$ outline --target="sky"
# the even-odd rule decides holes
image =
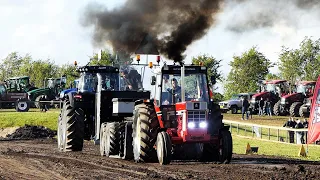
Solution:
[[[126,0],[15,0],[0,0],[0,20],[2,27],[0,35],[0,59],[4,58],[11,52],[16,51],[22,54],[29,53],[35,59],[43,59],[50,58],[57,64],[73,63],[76,60],[80,65],[84,65],[89,60],[89,56],[100,49],[93,46],[91,40],[92,29],[82,27],[80,23],[80,19],[83,14],[85,6],[90,2],[99,2],[104,4],[110,9],[121,6]],[[252,10],[253,3],[248,3],[245,7],[235,4],[226,5],[224,9],[216,18],[216,22],[204,37],[190,45],[186,51],[186,62],[190,62],[191,57],[206,53],[222,60],[222,66],[221,71],[225,77],[230,71],[229,63],[234,55],[239,55],[253,46],[257,46],[262,53],[273,62],[276,62],[282,46],[286,46],[292,48],[297,48],[305,36],[312,36],[313,39],[319,39],[320,24],[312,10],[304,11],[291,11],[290,6],[288,7],[287,14],[293,17],[289,19],[282,14],[286,13],[273,14],[271,7],[265,6]],[[266,27],[257,27],[240,32],[235,32],[230,29],[230,25],[246,24],[248,14],[242,14],[247,12],[254,17],[256,13],[266,13],[278,19],[272,24]],[[224,92],[220,82],[218,85],[218,92]],[[278,73],[277,67],[271,69],[271,73]],[[151,57],[148,59],[155,59],[155,57]]]

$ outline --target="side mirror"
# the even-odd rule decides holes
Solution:
[[[155,85],[156,83],[156,77],[155,76],[151,76],[151,85]]]
[[[216,80],[215,76],[211,76],[210,78],[211,82],[213,85],[216,84]]]

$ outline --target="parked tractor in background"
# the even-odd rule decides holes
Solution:
[[[54,100],[58,100],[59,98],[60,92],[65,89],[66,81],[66,76],[62,76],[59,78],[46,78],[44,82],[44,88],[39,88],[28,92],[28,97],[30,101],[34,101],[34,107],[38,108],[40,107],[40,103],[39,102],[41,98],[43,95],[46,96],[46,100],[49,101]]]
[[[32,86],[29,81],[29,77],[27,76],[23,76],[21,77],[16,77],[10,78],[4,82],[0,83],[0,108],[13,108],[13,107],[19,112],[26,112],[29,110],[30,106],[30,101],[28,100],[28,96],[27,91],[30,90],[36,89],[36,87]]]
[[[252,96],[252,98],[250,102],[250,105],[254,113],[258,113],[258,104],[261,99],[266,100],[268,99],[270,101],[272,114],[277,115],[281,114],[280,109],[280,98],[288,94],[289,94],[289,85],[287,81],[285,80],[270,80],[268,81],[264,81],[263,85],[263,89],[262,87],[260,92]],[[265,110],[267,109],[264,106],[263,110],[264,114],[266,114]]]
[[[313,96],[309,96],[311,97],[305,99],[302,105],[300,106],[299,111],[299,116],[304,118],[308,118],[310,116],[310,112],[312,103],[312,100]]]
[[[314,81],[301,81],[296,84],[296,92],[291,94],[288,94],[282,97],[280,103],[280,109],[279,111],[281,115],[285,115],[290,114],[290,116],[295,117],[299,117],[300,115],[300,108],[303,104],[308,98],[312,97],[316,82]]]

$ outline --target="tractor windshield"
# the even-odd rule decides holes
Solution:
[[[94,92],[96,89],[97,82],[95,74],[87,73],[83,73],[81,76],[79,83],[79,91],[81,92],[85,92],[89,91],[90,92]]]
[[[102,78],[101,79],[101,86],[102,90],[117,91],[119,90],[119,74],[115,73],[99,73],[98,75],[98,79]]]
[[[276,85],[274,84],[266,84],[266,91],[269,92],[275,92],[276,90]]]
[[[205,74],[200,73],[198,74],[186,74],[184,78],[185,80],[184,84],[185,90],[185,100],[188,101],[202,101],[209,102],[209,95],[207,85],[207,79]],[[172,75],[164,74],[163,77],[162,88],[161,101],[163,105],[170,104],[174,104],[177,102],[181,102],[181,76],[178,74]]]
[[[47,82],[47,87],[49,88],[53,88],[54,86],[54,80],[53,79],[49,79]]]
[[[305,93],[306,91],[306,86],[305,86],[301,84],[299,85],[298,85],[297,89],[297,93]]]
[[[23,78],[22,77],[19,81],[19,83],[20,85],[25,86],[29,85],[29,78],[27,77]]]

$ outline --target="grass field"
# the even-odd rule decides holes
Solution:
[[[251,136],[251,131],[252,127],[241,127],[240,125],[238,133],[240,136],[235,135],[237,130],[236,127],[232,127],[233,141],[234,153],[241,154],[245,154],[246,147],[248,142],[252,147],[259,147],[258,154],[263,155],[271,155],[289,157],[298,159],[302,159],[316,161],[320,161],[320,146],[314,145],[310,145],[308,151],[309,149],[308,157],[306,158],[297,156],[301,145],[292,144],[277,142],[271,142],[259,139],[248,138],[243,136]],[[28,112],[23,113],[15,112],[15,110],[5,110],[1,109],[0,112],[0,128],[22,126],[26,124],[33,125],[41,125],[57,131],[57,118],[60,112],[60,109],[51,109],[45,113],[40,111],[39,109],[32,109]],[[252,120],[250,119],[246,121],[241,120],[241,114],[224,114],[224,119],[236,121],[263,125],[276,126],[282,126],[288,119],[288,117],[265,117],[253,116]],[[264,129],[262,132],[263,137],[266,137],[267,132]],[[272,140],[276,140],[275,136],[271,136]],[[284,133],[279,136],[285,137]]]
[[[17,112],[13,109],[1,109],[0,112],[0,128],[23,126],[27,124],[30,125],[39,125],[44,126],[53,130],[57,130],[57,119],[60,112],[60,110],[56,109],[50,109],[50,110],[46,112],[42,112],[41,113],[39,109],[30,109],[29,112]]]

